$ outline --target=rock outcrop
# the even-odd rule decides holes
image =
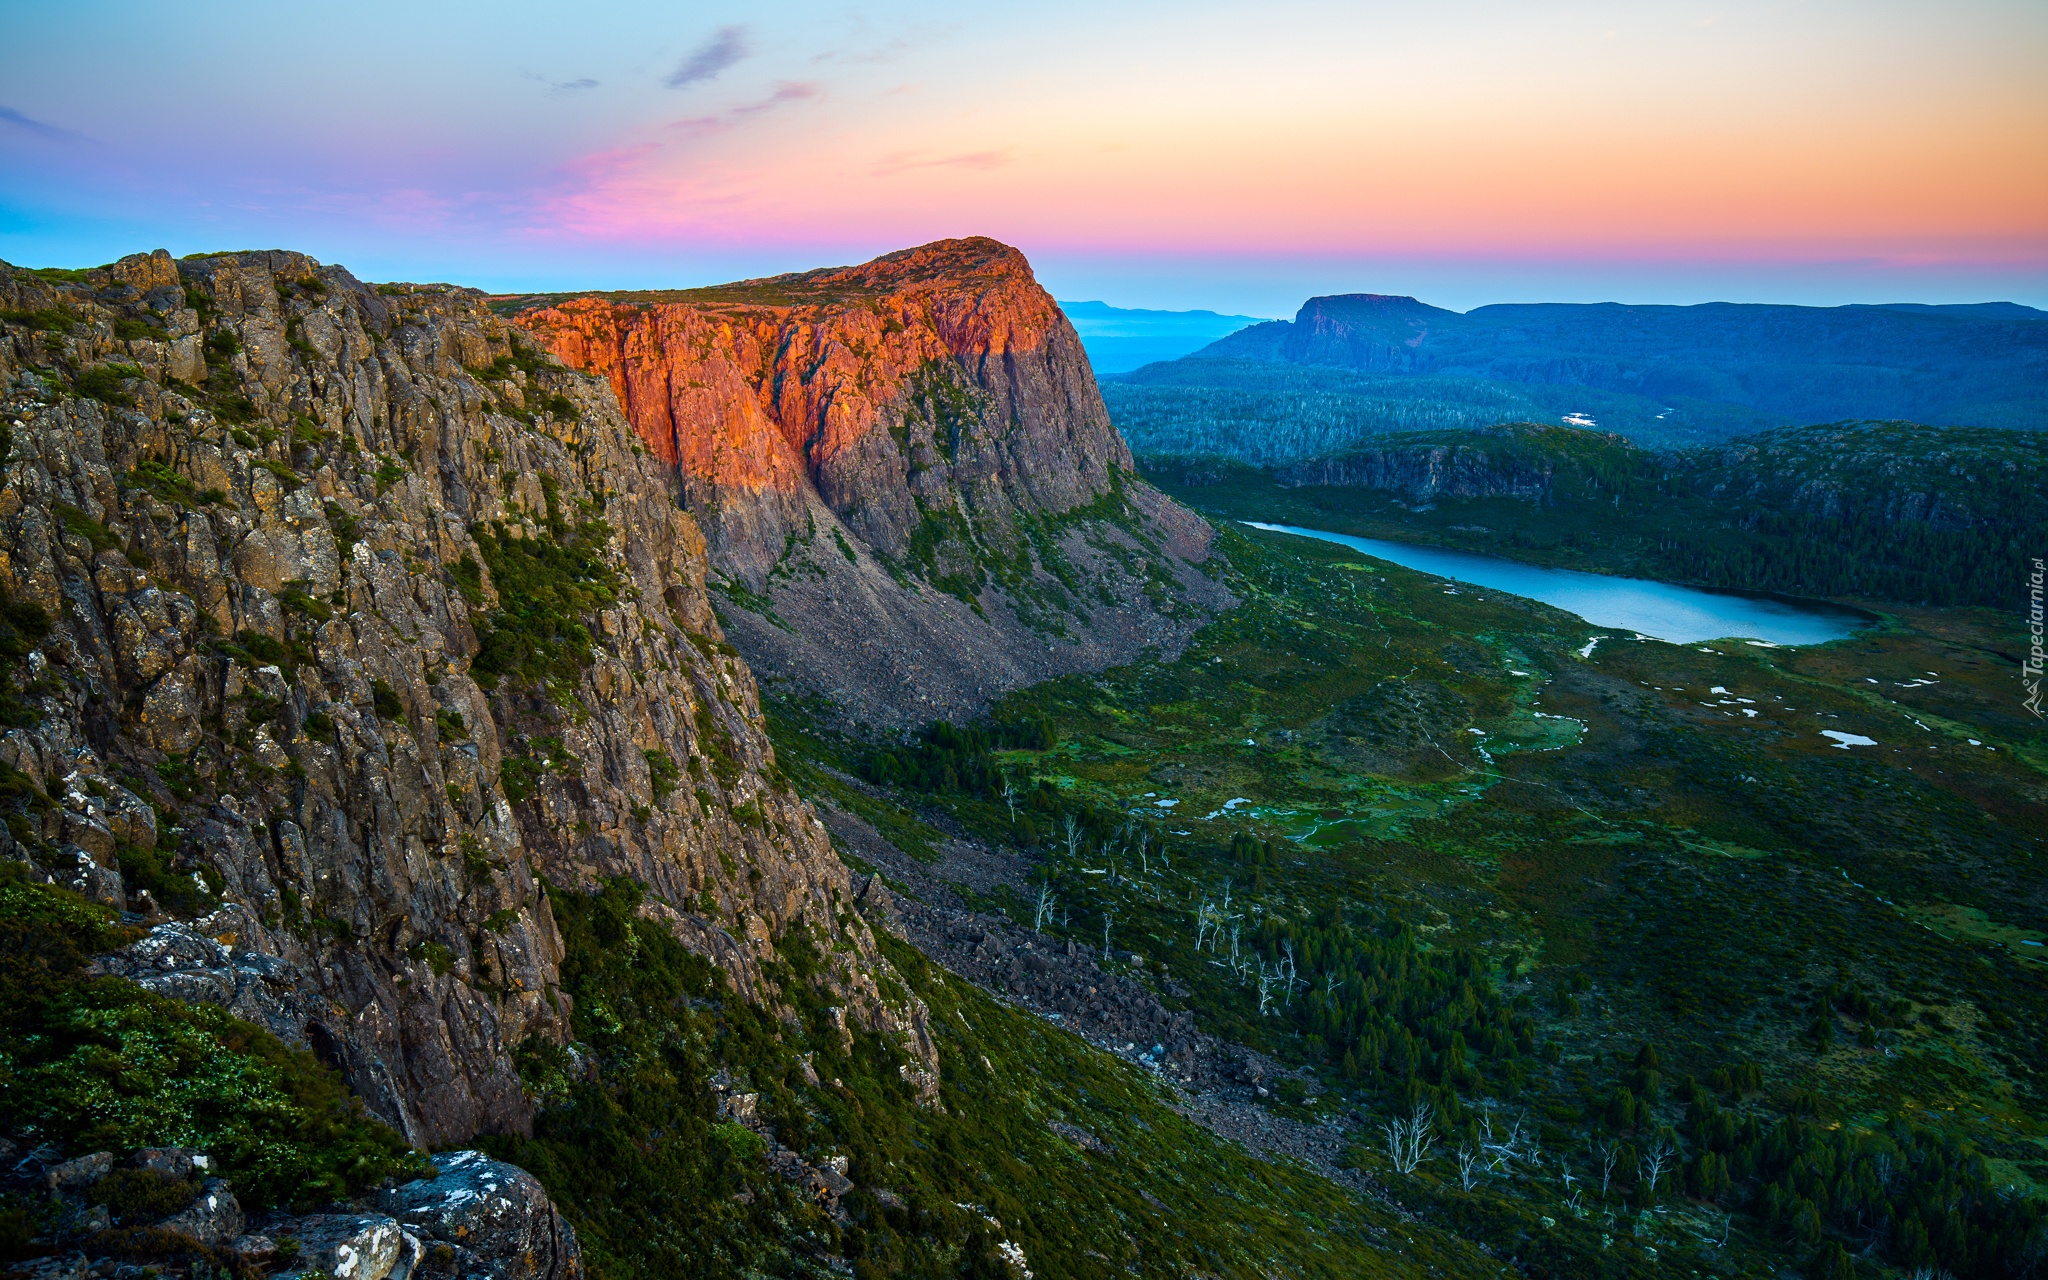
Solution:
[[[475,1151],[458,1151],[435,1156],[435,1177],[405,1183],[378,1195],[377,1206],[413,1238],[433,1241],[462,1257],[463,1272],[483,1271],[506,1280],[574,1280],[582,1275],[581,1252],[576,1237],[536,1179],[522,1170]]]
[[[1434,307],[1407,296],[1367,294],[1319,296],[1305,301],[1293,321],[1273,321],[1247,327],[1204,348],[1200,354],[1351,368],[1369,372],[1410,372],[1418,366],[1417,349],[1423,347],[1433,332],[1453,328],[1463,319],[1459,313]]]
[[[511,1050],[529,1037],[563,1041],[571,1009],[556,984],[562,950],[545,887],[576,893],[624,875],[648,887],[643,913],[722,966],[740,993],[773,1002],[760,968],[785,930],[805,924],[831,962],[824,980],[854,1021],[897,1037],[927,1067],[935,1060],[920,1004],[881,996],[887,965],[847,900],[849,883],[821,824],[776,770],[748,667],[722,639],[705,593],[706,543],[678,502],[673,469],[642,450],[607,386],[521,348],[476,292],[441,286],[363,286],[345,270],[281,251],[173,260],[161,251],[88,272],[37,273],[0,265],[0,384],[8,449],[0,499],[0,584],[17,610],[37,604],[55,624],[0,693],[12,725],[0,738],[12,807],[0,854],[127,910],[153,933],[102,965],[171,995],[226,1004],[339,1067],[373,1112],[423,1147],[531,1124]]]
[[[156,1195],[186,1205],[163,1216],[111,1218],[101,1184],[114,1169],[113,1153],[97,1152],[43,1168],[49,1198],[32,1219],[44,1232],[29,1243],[47,1252],[5,1270],[10,1280],[69,1280],[73,1277],[260,1274],[282,1263],[286,1275],[329,1280],[400,1280],[428,1273],[474,1280],[578,1280],[585,1274],[580,1243],[537,1180],[522,1170],[472,1150],[441,1153],[426,1176],[379,1192],[375,1204],[334,1204],[312,1215],[270,1214],[251,1224],[226,1180],[196,1176],[212,1163],[207,1153],[183,1148],[150,1148],[135,1153],[125,1167],[159,1179]],[[26,1174],[45,1163],[46,1148],[23,1155],[20,1142],[0,1137],[0,1183],[18,1197],[35,1195]],[[147,1270],[131,1261],[140,1255],[157,1264]]]
[[[731,636],[758,671],[834,700],[850,719],[901,725],[972,713],[996,694],[1064,672],[1110,665],[1149,646],[1172,652],[1229,597],[1198,567],[1208,558],[1208,525],[1136,479],[1128,449],[1109,422],[1077,335],[1016,250],[984,238],[926,244],[866,264],[684,291],[499,302],[567,364],[605,376],[650,450],[676,467],[688,506],[704,526]]]
[[[1539,501],[1549,496],[1560,469],[1582,471],[1590,455],[1624,454],[1620,469],[1648,465],[1652,455],[1634,449],[1624,437],[1568,428],[1523,424],[1506,424],[1477,430],[1406,434],[1381,438],[1337,454],[1291,464],[1274,472],[1282,487],[1327,486],[1355,487],[1394,492],[1414,503],[1427,503],[1440,496],[1467,498],[1503,497]]]
[[[1718,503],[1873,525],[1923,524],[1942,533],[2007,525],[2020,530],[2048,518],[2048,505],[2033,474],[2038,470],[2038,436],[2030,433],[1933,427],[1903,422],[1844,422],[1763,432],[1677,458],[1674,470],[1692,490]]]

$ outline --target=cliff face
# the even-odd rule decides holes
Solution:
[[[1946,532],[2009,526],[2020,530],[2048,519],[2048,506],[2036,481],[2038,436],[2032,433],[1928,426],[1901,422],[1846,422],[1770,431],[1694,452],[1678,460],[1679,473],[1696,491],[1719,503],[1880,525],[1921,524]]]
[[[1368,448],[1290,465],[1276,474],[1283,487],[1340,486],[1399,492],[1411,501],[1426,501],[1438,496],[1539,499],[1548,492],[1555,466],[1547,462],[1497,457],[1483,448],[1466,445],[1438,445],[1422,447]]]
[[[1457,313],[1429,306],[1407,296],[1359,294],[1312,298],[1303,305],[1285,338],[1280,358],[1295,363],[1351,367],[1371,372],[1405,372],[1416,366],[1416,351],[1427,342],[1433,331],[1440,332],[1463,318]]]
[[[721,639],[705,594],[706,545],[677,504],[670,470],[642,452],[606,385],[519,350],[476,292],[437,286],[363,286],[344,270],[286,252],[246,253],[175,262],[161,251],[90,272],[37,274],[0,264],[0,377],[11,438],[0,502],[0,584],[16,604],[39,603],[56,624],[18,676],[0,752],[14,796],[42,790],[52,803],[16,806],[0,852],[159,927],[106,966],[169,994],[224,1003],[338,1064],[373,1111],[422,1146],[531,1123],[511,1051],[526,1038],[566,1039],[568,1002],[556,989],[561,946],[542,881],[572,893],[627,875],[649,888],[642,916],[721,965],[742,993],[772,1001],[760,968],[787,929],[805,924],[827,958],[825,982],[857,1022],[896,1035],[929,1067],[935,1058],[915,1000],[884,1001],[875,979],[888,974],[822,826],[776,771],[748,668]]]
[[[1653,456],[1632,447],[1624,437],[1569,428],[1524,424],[1508,424],[1471,431],[1416,433],[1390,437],[1338,454],[1293,464],[1274,472],[1282,487],[1343,486],[1398,492],[1411,502],[1427,502],[1439,496],[1471,498],[1504,497],[1540,501],[1549,496],[1562,468],[1580,482],[1588,474],[1633,472],[1654,462]]]
[[[714,574],[727,586],[733,637],[757,668],[823,693],[863,720],[905,724],[970,712],[996,693],[1065,671],[1109,665],[1149,645],[1173,649],[1228,597],[1193,566],[1206,560],[1210,532],[1203,522],[1134,479],[1129,451],[1109,422],[1077,335],[1016,250],[984,238],[934,243],[864,264],[696,290],[512,305],[517,320],[568,364],[606,377],[648,447],[677,468],[688,504],[705,527]]]

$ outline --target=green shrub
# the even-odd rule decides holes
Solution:
[[[28,656],[53,628],[55,622],[41,605],[32,601],[14,602],[0,587],[0,725],[26,727],[39,721],[39,713],[19,696],[34,689],[16,689],[16,674],[24,670]],[[0,801],[7,797],[6,785],[0,781]]]
[[[650,750],[643,753],[648,767],[653,794],[657,802],[664,799],[673,792],[680,777],[680,770],[671,755],[666,750]]]
[[[524,685],[573,680],[593,660],[591,634],[582,620],[592,611],[616,602],[619,583],[616,573],[584,548],[601,546],[610,531],[599,521],[569,531],[556,512],[549,492],[554,539],[516,538],[479,526],[472,531],[499,596],[499,606],[479,629],[479,651],[470,668],[483,684],[508,677]]]
[[[125,884],[130,891],[145,890],[161,905],[175,914],[188,917],[201,915],[218,904],[196,885],[191,876],[170,869],[168,852],[124,843],[116,847],[116,859]]]
[[[304,485],[305,480],[286,464],[273,459],[254,459],[252,465],[265,471],[275,477],[286,492],[293,492]]]
[[[765,1140],[758,1134],[736,1122],[725,1122],[712,1127],[711,1136],[729,1155],[739,1160],[753,1160],[759,1158],[765,1150]]]
[[[470,606],[477,607],[483,603],[481,567],[471,553],[466,552],[448,569],[458,589]]]
[[[405,711],[404,705],[393,687],[381,678],[372,678],[372,696],[373,708],[377,716],[384,719],[397,720],[403,718]]]
[[[200,1187],[194,1182],[163,1171],[150,1169],[120,1169],[109,1174],[93,1187],[90,1196],[91,1203],[106,1205],[116,1226],[138,1225],[155,1222],[184,1210],[196,1199]]]
[[[217,501],[226,496],[215,489],[202,494],[191,480],[156,458],[144,458],[122,479],[128,488],[144,490],[170,505],[203,505],[210,501]]]
[[[207,1149],[247,1207],[306,1206],[350,1196],[388,1176],[413,1176],[421,1165],[392,1130],[366,1116],[335,1072],[221,1009],[161,998],[120,979],[83,975],[86,957],[124,944],[138,933],[113,924],[115,913],[53,886],[28,884],[17,865],[0,866],[0,1126],[76,1151],[172,1144]]]
[[[0,321],[27,325],[32,331],[68,332],[77,320],[76,312],[62,306],[31,310],[0,310]]]
[[[272,637],[253,631],[242,631],[237,634],[237,643],[256,661],[265,665],[285,665],[290,663],[293,657],[291,650],[282,642]]]
[[[115,320],[113,327],[115,337],[124,340],[149,340],[159,342],[168,341],[168,333],[162,328],[142,321],[124,318]]]
[[[52,509],[66,533],[77,535],[90,543],[93,556],[103,551],[116,548],[120,545],[118,539],[100,523],[81,510],[58,502]]]
[[[114,364],[98,366],[81,372],[75,380],[74,387],[78,394],[112,406],[133,407],[136,402],[135,397],[124,390],[126,380],[142,378],[142,371],[133,365]]]

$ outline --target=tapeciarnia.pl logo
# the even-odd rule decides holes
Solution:
[[[2044,663],[2048,663],[2048,651],[2044,651],[2044,577],[2048,577],[2048,563],[2039,557],[2032,559],[2032,572],[2029,579],[2029,600],[2028,621],[2030,647],[2022,672],[2027,694],[2024,706],[2038,717],[2048,718],[2048,706],[2044,706],[2042,684]]]

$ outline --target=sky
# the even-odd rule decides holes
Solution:
[[[1284,317],[1314,293],[1396,292],[1455,309],[1506,301],[2019,302],[2048,308],[2048,8],[2035,0],[1739,0],[1733,3],[1316,0],[876,4],[362,0],[339,6],[224,0],[70,0],[9,9],[0,72],[0,258],[30,266],[94,264],[139,251],[294,247],[373,280],[450,280],[498,291],[685,286],[847,263],[940,238],[988,234],[1023,249],[1055,297]]]

